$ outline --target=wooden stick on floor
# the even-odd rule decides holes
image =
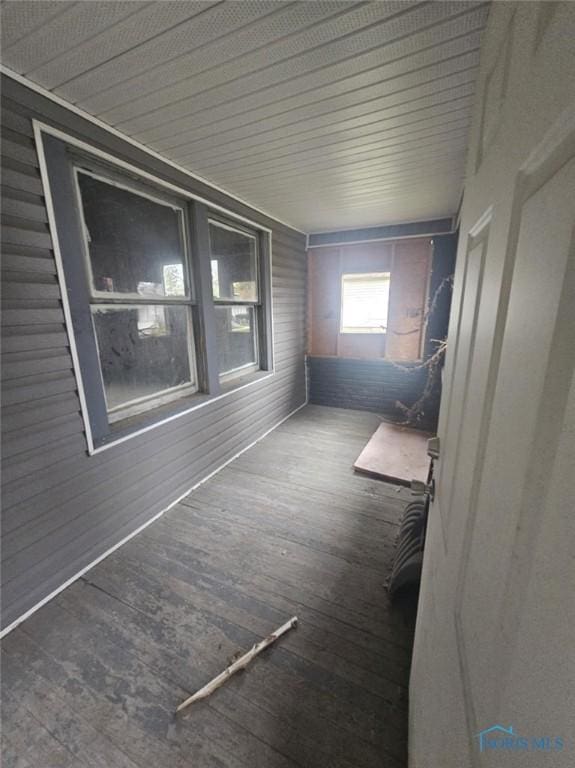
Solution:
[[[244,668],[259,654],[266,648],[275,642],[278,638],[297,625],[297,617],[294,616],[287,622],[254,646],[248,651],[230,665],[220,674],[179,705],[176,710],[176,714],[192,703],[207,697],[235,673]]]

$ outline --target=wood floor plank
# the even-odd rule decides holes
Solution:
[[[366,564],[362,565],[337,553],[328,552],[326,547],[312,547],[308,538],[301,541],[295,537],[279,536],[274,526],[259,526],[258,533],[254,534],[254,526],[245,526],[245,519],[215,512],[211,514],[202,504],[201,509],[181,504],[175,508],[169,524],[170,531],[189,532],[193,525],[196,541],[205,541],[200,536],[200,532],[210,536],[217,530],[224,549],[233,546],[241,553],[253,553],[252,541],[257,534],[258,540],[257,553],[263,555],[268,552],[280,555],[282,563],[286,563],[286,570],[306,569],[311,574],[317,572],[319,582],[328,578],[336,579],[342,577],[349,579],[351,589],[357,589],[360,595],[363,589],[365,595],[371,594],[372,589],[376,590],[375,600],[379,603],[384,592],[383,585],[382,569],[372,569]],[[160,524],[156,529],[157,533],[163,530]],[[384,556],[384,548],[382,544],[382,560]]]
[[[397,632],[390,641],[364,630],[348,621],[349,617],[345,611],[338,610],[338,615],[326,613],[315,606],[308,606],[299,599],[300,595],[296,592],[291,596],[282,595],[270,587],[270,582],[264,578],[256,582],[249,573],[247,578],[242,579],[228,567],[224,570],[212,567],[207,560],[202,558],[202,552],[196,551],[187,558],[185,565],[189,573],[189,581],[201,588],[206,588],[209,593],[231,594],[233,601],[241,604],[257,602],[274,617],[277,610],[280,616],[296,614],[302,617],[303,622],[316,630],[335,635],[341,643],[347,643],[353,656],[372,665],[374,658],[383,657],[398,667],[405,668],[409,666],[410,650],[399,643]],[[158,558],[151,562],[147,554],[122,550],[121,557],[122,565],[132,562],[136,569],[142,557],[146,557],[148,573],[151,568],[162,569],[167,561]],[[98,577],[106,576],[111,568],[115,567],[117,557],[113,554],[107,561],[107,571],[97,571]],[[139,545],[146,547],[145,541],[141,540]],[[93,579],[93,571],[88,578]],[[158,580],[158,584],[163,585],[163,581]]]
[[[383,505],[381,495],[376,493],[368,495],[364,493],[358,498],[352,491],[341,492],[340,487],[314,488],[310,484],[294,483],[279,476],[277,467],[270,472],[259,464],[255,464],[251,467],[231,466],[218,478],[218,482],[209,487],[200,486],[191,496],[197,498],[209,498],[227,489],[241,498],[250,499],[250,492],[254,499],[276,504],[290,514],[292,509],[299,509],[309,514],[309,508],[325,514],[343,517],[349,527],[356,519],[367,518],[366,525],[373,520],[396,527],[402,510],[407,502],[399,497],[388,500]]]
[[[323,525],[310,525],[308,520],[293,512],[289,518],[277,510],[274,504],[267,503],[261,504],[254,502],[244,506],[240,516],[237,511],[238,505],[233,499],[222,499],[219,495],[203,502],[199,497],[188,497],[182,501],[181,505],[216,519],[234,523],[252,531],[252,535],[262,532],[277,539],[309,548],[310,550],[337,557],[352,564],[379,571],[385,579],[391,568],[395,550],[393,537],[383,534],[379,536],[373,535],[370,539],[367,534],[356,533],[352,540],[344,538],[346,530],[337,519],[326,519]]]
[[[185,764],[194,755],[198,766],[210,766],[214,760],[230,768],[243,768],[247,766],[289,768],[290,762],[270,749],[264,750],[253,744],[252,738],[225,718],[213,714],[207,708],[197,709],[193,721],[175,718],[175,706],[189,694],[186,690],[172,683],[168,684],[151,668],[140,660],[133,646],[135,638],[129,642],[114,624],[89,622],[63,607],[62,601],[57,598],[49,606],[53,617],[48,634],[44,633],[35,618],[31,617],[24,631],[37,643],[40,639],[47,654],[70,670],[78,670],[76,683],[88,689],[97,698],[113,705],[116,712],[125,723],[135,723],[140,733],[146,733],[148,746],[152,742],[156,750],[170,751],[162,757],[162,765],[174,754]],[[78,644],[65,642],[71,636]]]
[[[211,558],[225,568],[225,562],[235,559],[234,568],[245,576],[252,574],[271,579],[301,593],[345,609],[363,617],[369,624],[384,612],[387,600],[383,578],[380,573],[369,573],[367,569],[360,572],[348,563],[341,564],[334,559],[310,553],[306,548],[293,545],[289,548],[285,543],[267,539],[263,534],[258,539],[257,557],[247,554],[245,548],[249,536],[244,532],[206,518],[202,524],[194,522],[193,539],[195,548],[202,550],[205,558]],[[190,548],[182,539],[191,532],[191,526],[179,520],[176,526],[161,520],[149,531],[145,531],[142,536],[155,553],[168,559],[186,560]],[[388,631],[395,624],[399,625],[399,619],[390,614],[384,629],[388,636],[398,634]]]
[[[270,478],[278,482],[308,489],[322,495],[326,494],[333,495],[343,494],[356,503],[371,498],[381,499],[386,496],[391,500],[394,492],[401,501],[410,493],[407,489],[403,489],[403,496],[399,496],[398,486],[391,485],[368,477],[360,477],[351,471],[351,466],[342,467],[340,463],[335,462],[322,473],[321,467],[316,468],[315,461],[304,454],[301,459],[306,462],[306,466],[298,468],[290,468],[278,457],[274,464],[260,460],[256,456],[242,457],[230,468],[230,472],[247,472],[253,475]]]
[[[71,591],[60,599],[79,617],[97,626],[100,622],[113,623],[118,642],[133,647],[141,660],[169,683],[184,678],[190,693],[204,683],[226,664],[228,659],[239,647],[247,648],[257,637],[253,632],[200,610],[175,589],[170,589],[170,600],[159,600],[153,612],[150,594],[143,596],[150,613],[145,615],[131,606],[119,602],[104,589],[87,584]],[[294,697],[306,683],[306,678],[284,670],[282,666],[271,662],[283,652],[279,646],[270,650],[250,668],[250,673],[233,678],[207,702],[192,708],[189,713],[191,723],[198,709],[207,707],[226,710],[226,715],[266,742],[270,739],[270,733],[261,733],[260,720],[263,713],[276,720],[289,711],[291,728],[302,734],[306,723],[315,733],[324,733],[324,743],[344,725],[348,730],[347,739],[357,743],[357,736],[342,719],[335,721],[329,719],[330,707],[318,708],[319,697],[311,695],[303,706],[293,711]],[[316,756],[317,764],[331,766],[331,753],[321,749]],[[176,625],[172,615],[182,616],[185,606],[189,607],[190,620]],[[299,762],[301,757],[293,745],[287,756]],[[233,715],[228,711],[233,701],[241,712]],[[131,598],[142,596],[132,583]],[[362,753],[369,746],[362,742]],[[247,717],[251,710],[254,719]],[[334,704],[332,712],[339,712]],[[272,730],[274,745],[277,740]]]
[[[65,743],[68,751],[89,768],[139,768],[141,767],[86,721],[62,699],[57,697],[51,687],[46,687],[43,679],[37,675],[33,668],[24,666],[22,659],[4,653],[2,663],[3,674],[10,676],[10,690],[44,728],[48,730],[60,744]]]
[[[1,744],[2,764],[4,768],[36,768],[25,756],[21,744],[16,743],[14,733],[10,738],[2,733]]]
[[[336,635],[323,633],[317,638],[315,628],[300,626],[298,631],[285,638],[280,648],[296,656],[300,667],[310,663],[318,667],[318,673],[329,674],[329,688],[349,686],[348,695],[366,699],[368,691],[391,705],[390,710],[401,707],[404,700],[408,668],[383,657],[372,657],[373,665],[369,668],[355,661],[352,648],[341,642]],[[170,596],[177,596],[180,601],[174,614],[181,613],[185,604],[188,609],[204,616],[207,621],[226,625],[233,621],[235,632],[241,631],[253,633],[252,641],[265,637],[269,630],[285,619],[285,615],[252,598],[239,596],[237,589],[222,589],[222,585],[211,585],[203,578],[198,586],[198,575],[177,564],[166,562],[161,574],[163,584],[169,585]],[[146,581],[140,578],[132,564],[132,568],[109,568],[104,578],[100,577],[95,584],[116,596],[122,590],[132,606],[145,605],[147,611],[154,615],[166,612],[170,616],[168,601],[152,593],[155,581]],[[354,691],[357,685],[365,691]],[[230,650],[230,654],[238,650],[237,646]],[[194,636],[195,643],[199,633]],[[278,661],[284,659],[280,654]]]
[[[90,660],[85,656],[80,663],[70,663],[55,657],[44,647],[40,637],[37,641],[21,629],[17,629],[4,639],[4,646],[8,652],[8,657],[21,660],[23,665],[31,665],[49,688],[84,719],[90,722],[115,744],[122,744],[124,750],[133,761],[143,766],[171,765],[175,768],[187,768],[190,762],[168,743],[164,744],[155,739],[130,716],[111,683],[100,693],[85,681],[85,677],[89,672]],[[11,732],[15,724],[8,722],[4,726]],[[98,669],[107,667],[97,664]]]
[[[68,744],[61,743],[50,731],[43,722],[36,717],[29,707],[28,702],[16,697],[13,690],[3,694],[2,705],[3,718],[9,719],[11,726],[9,734],[10,744],[8,751],[11,756],[9,761],[15,765],[22,764],[38,765],[37,760],[41,754],[43,768],[86,768],[86,763],[74,755]],[[2,762],[4,766],[4,752]]]
[[[391,566],[399,522],[410,495],[406,489],[353,474],[352,463],[381,420],[375,414],[307,406],[36,613],[3,640],[4,762],[10,768],[193,768],[403,768],[406,764],[407,721],[406,710],[413,621],[391,603],[384,585]],[[176,719],[175,706],[225,667],[231,655],[247,648],[296,613],[300,625],[209,698]]]

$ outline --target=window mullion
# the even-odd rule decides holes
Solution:
[[[192,213],[190,218],[191,222],[189,235],[192,248],[192,260],[195,291],[195,295],[197,302],[196,312],[200,331],[198,335],[201,346],[198,356],[201,368],[202,387],[210,394],[217,394],[221,391],[218,365],[215,311],[212,290],[208,212],[205,205],[196,201],[190,205]]]
[[[271,245],[270,238],[264,233],[260,233],[258,245],[259,266],[259,302],[256,312],[260,315],[258,324],[260,365],[263,370],[273,370],[272,336],[273,338],[272,314],[271,277]]]

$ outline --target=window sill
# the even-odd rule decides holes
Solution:
[[[94,448],[88,453],[97,454],[129,439],[202,408],[248,386],[265,380],[273,376],[275,372],[258,370],[232,379],[222,383],[221,391],[217,396],[204,393],[196,393],[148,411],[111,424],[109,434],[94,442]]]
[[[255,370],[251,370],[244,373],[221,380],[220,384],[221,392],[223,393],[227,393],[237,388],[269,376],[270,371]]]

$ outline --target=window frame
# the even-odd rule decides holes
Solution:
[[[176,184],[37,120],[32,120],[59,282],[61,289],[62,303],[89,455],[94,455],[260,382],[275,375],[273,348],[274,343],[271,271],[272,267],[272,230]],[[79,253],[86,253],[75,186],[73,165],[79,155],[85,171],[87,164],[96,170],[92,175],[104,175],[103,182],[113,182],[137,194],[154,189],[154,197],[178,201],[185,211],[186,260],[189,294],[182,303],[183,297],[162,297],[161,302],[143,300],[145,305],[160,303],[166,305],[189,303],[192,319],[197,391],[191,395],[179,396],[167,405],[161,404],[133,417],[129,414],[116,423],[109,421],[90,303],[91,295],[84,258],[78,258]],[[214,305],[211,295],[208,218],[221,216],[228,218],[234,227],[247,227],[256,234],[260,257],[260,296],[262,304],[262,319],[259,330],[259,370],[242,374],[230,382],[220,382],[216,363]],[[105,292],[106,304],[127,304],[124,295],[110,302],[110,293]]]
[[[391,270],[378,272],[342,272],[340,278],[340,306],[339,335],[360,335],[375,336],[386,335],[388,330],[389,314],[389,302],[391,283]],[[382,278],[384,275],[387,283],[387,314],[385,326],[352,326],[344,325],[344,284],[346,278],[357,280],[371,278]]]
[[[247,306],[252,308],[254,313],[254,327],[253,334],[254,338],[255,362],[246,364],[224,372],[219,373],[219,379],[222,384],[232,381],[237,378],[261,370],[260,335],[260,329],[263,319],[263,314],[261,266],[258,232],[227,221],[224,217],[211,214],[208,217],[208,229],[212,226],[238,233],[253,239],[255,246],[255,266],[256,300],[245,300],[229,298],[215,298],[212,285],[212,300],[215,307],[224,307]],[[211,244],[210,238],[210,270],[212,257]]]
[[[79,181],[79,174],[86,175],[98,181],[152,201],[156,204],[181,212],[179,227],[183,251],[183,268],[187,291],[184,295],[158,297],[162,303],[180,303],[186,300],[194,300],[194,291],[193,276],[191,268],[191,252],[187,222],[188,216],[187,209],[187,201],[170,195],[162,195],[159,189],[155,195],[153,188],[139,184],[134,180],[132,184],[130,179],[122,181],[114,169],[107,169],[95,161],[78,154],[73,166],[74,184],[76,195],[76,204],[78,208],[84,244],[84,255],[88,285],[91,295],[95,301],[104,300],[108,303],[139,301],[144,299],[138,294],[121,293],[101,291],[95,288],[87,235],[88,229],[85,218]],[[92,168],[98,169],[93,172]]]
[[[192,256],[189,244],[187,202],[167,195],[162,195],[161,191],[131,180],[119,178],[114,170],[103,167],[98,163],[80,154],[70,153],[72,168],[76,207],[79,219],[83,249],[84,265],[101,378],[109,425],[120,422],[197,392],[198,388],[193,308],[198,305],[194,297],[194,281],[191,264]],[[100,182],[123,190],[179,212],[178,225],[182,248],[182,263],[185,291],[183,296],[164,296],[146,297],[139,294],[100,291],[96,288],[90,253],[89,230],[86,221],[80,182],[81,173]],[[95,326],[94,311],[97,307],[122,308],[165,307],[169,306],[183,307],[186,311],[188,362],[190,381],[184,384],[160,390],[153,394],[132,399],[110,409],[102,371],[98,338]]]
[[[159,390],[155,393],[135,398],[116,406],[109,407],[105,384],[101,375],[104,398],[107,409],[108,421],[110,425],[152,410],[198,392],[198,388],[194,342],[194,329],[189,305],[185,304],[127,303],[105,303],[101,302],[90,305],[93,323],[94,308],[116,309],[150,307],[159,307],[175,306],[185,308],[187,316],[187,331],[188,365],[190,372],[190,382]],[[96,344],[99,353],[99,346],[97,333],[95,330]],[[100,372],[102,372],[100,363]]]

